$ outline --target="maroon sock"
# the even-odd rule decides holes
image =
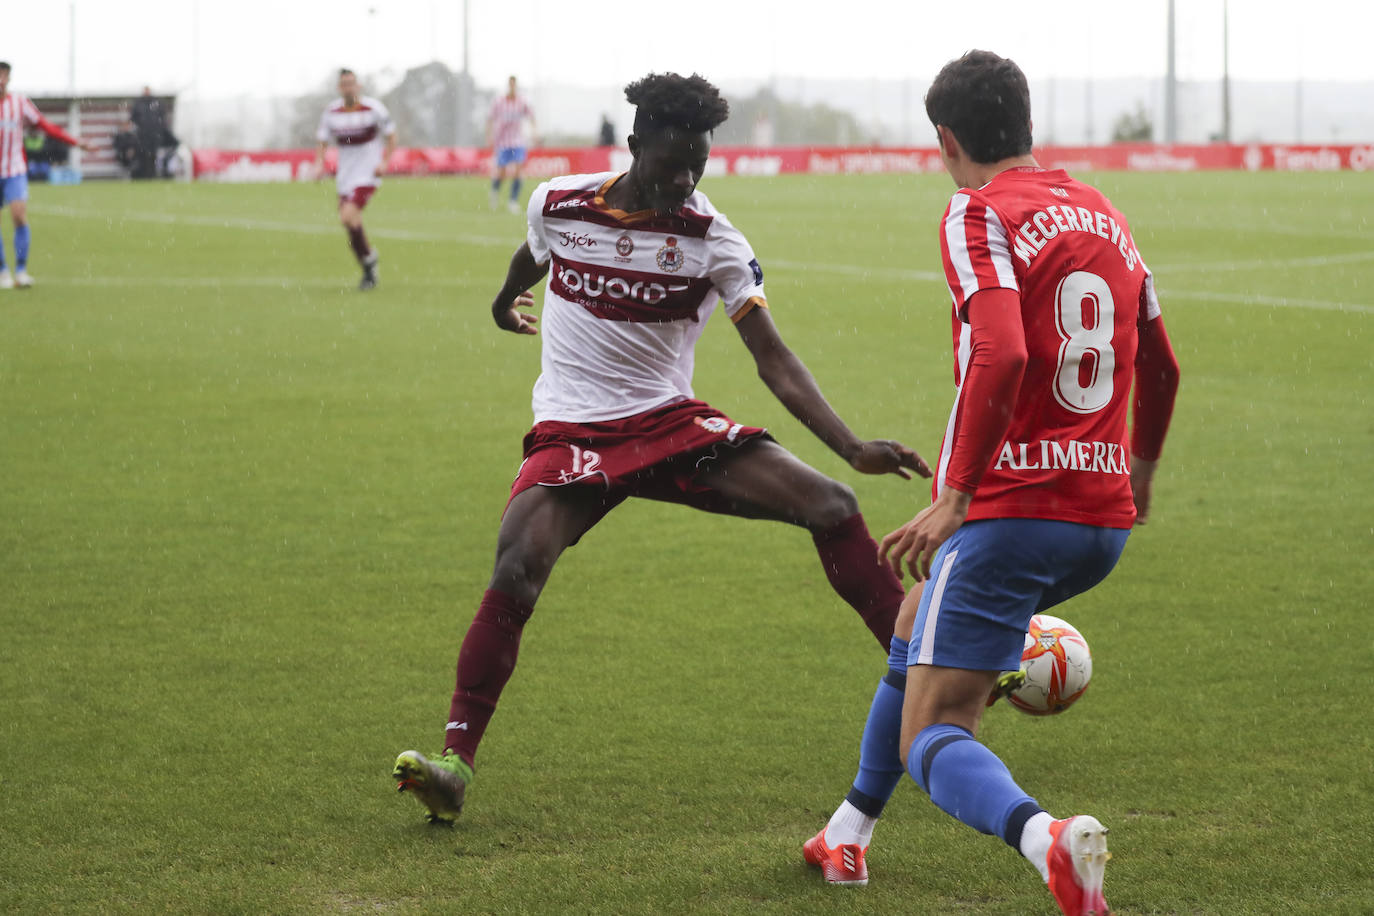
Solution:
[[[855,514],[834,526],[812,535],[824,570],[834,590],[856,610],[884,649],[888,650],[900,606],[905,596],[901,583],[891,570],[878,556],[878,545],[869,533],[861,513]]]
[[[346,227],[351,248],[360,264],[364,262],[370,254],[371,248],[361,224],[356,227]]]
[[[452,698],[445,737],[445,752],[455,752],[471,766],[478,746],[493,713],[500,695],[515,666],[522,629],[534,609],[511,596],[497,590],[487,590],[463,641],[458,658],[455,691]]]

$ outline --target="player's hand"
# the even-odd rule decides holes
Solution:
[[[1148,522],[1152,493],[1152,482],[1158,465],[1158,461],[1149,461],[1132,455],[1131,460],[1131,484],[1133,497],[1137,513],[1135,525],[1143,525]]]
[[[871,474],[892,473],[909,480],[911,476],[905,469],[913,470],[921,477],[928,478],[932,476],[930,468],[918,453],[894,440],[874,440],[860,443],[859,447],[848,459],[851,466],[862,473]]]
[[[83,140],[78,144],[80,149],[86,152],[91,153],[97,152],[99,148],[95,142],[87,140]]]
[[[519,334],[534,335],[539,333],[536,325],[539,319],[536,315],[519,311],[522,308],[531,308],[534,304],[534,298],[532,293],[527,291],[521,293],[517,296],[508,309],[503,312],[495,312],[494,316],[499,327],[505,330]]]
[[[941,493],[936,502],[922,511],[911,521],[885,536],[879,546],[879,556],[886,561],[899,579],[903,576],[902,562],[918,583],[930,578],[931,563],[936,552],[964,522],[971,498],[969,494],[947,486]]]

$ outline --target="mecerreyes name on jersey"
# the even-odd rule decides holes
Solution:
[[[1022,224],[1012,238],[1012,251],[1027,266],[1046,244],[1062,232],[1082,232],[1092,234],[1108,241],[1116,247],[1126,264],[1128,271],[1133,271],[1139,259],[1138,251],[1125,229],[1110,216],[1101,212],[1067,205],[1051,205],[1035,212],[1031,218]]]
[[[1130,471],[1126,451],[1120,443],[1070,440],[1062,444],[1053,440],[1042,440],[1037,443],[1019,443],[1005,442],[993,469],[1018,471],[1037,470],[1069,470],[1129,476]]]

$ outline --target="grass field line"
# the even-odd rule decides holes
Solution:
[[[1177,263],[1160,268],[1150,267],[1157,274],[1164,273],[1234,271],[1262,269],[1278,269],[1309,266],[1316,267],[1340,264],[1365,262],[1374,260],[1374,251],[1359,251],[1340,254],[1311,256],[1285,259],[1258,259],[1224,262]]]
[[[1208,291],[1191,291],[1167,290],[1161,297],[1161,301],[1167,303],[1170,298],[1190,299],[1211,302],[1268,307],[1306,309],[1332,311],[1347,313],[1374,314],[1374,306],[1361,304],[1324,300],[1303,299],[1278,296],[1270,296],[1251,293],[1223,293]]]
[[[245,218],[230,218],[142,211],[123,211],[118,220],[177,225],[188,225],[333,236],[339,229],[330,222],[297,223]],[[1155,274],[1167,277],[1168,273],[1206,271],[1234,271],[1261,268],[1309,267],[1374,260],[1372,251],[1295,258],[1155,266]],[[1361,304],[1237,293],[1173,291],[1173,295],[1205,301],[1357,313],[1374,313],[1374,307]],[[769,265],[783,270],[811,270],[847,276],[899,279],[935,283],[946,282],[941,272],[898,268],[781,260],[770,260]],[[194,287],[241,286],[295,288],[308,287],[297,279],[265,277],[245,278],[193,278],[130,279],[129,285],[148,285]],[[368,230],[374,238],[402,241],[457,242],[490,246],[512,245],[512,237],[437,233],[381,228]],[[37,209],[40,213],[75,218],[106,219],[78,208],[45,206]],[[118,279],[81,278],[68,281],[80,284],[125,285]],[[456,282],[429,281],[421,285],[440,287],[462,285]],[[338,285],[321,282],[322,288]]]

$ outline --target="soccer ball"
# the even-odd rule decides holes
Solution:
[[[1025,676],[1024,682],[1008,694],[1009,703],[1029,715],[1051,715],[1063,712],[1082,696],[1088,687],[1092,672],[1092,660],[1088,643],[1075,628],[1060,618],[1045,614],[1036,614],[1031,619],[1021,658],[1021,670]]]

